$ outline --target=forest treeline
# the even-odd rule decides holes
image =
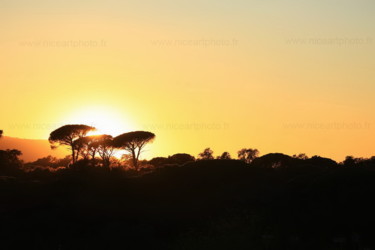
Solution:
[[[142,249],[328,249],[347,249],[362,250],[375,248],[375,213],[375,158],[362,158],[348,157],[342,162],[338,163],[330,159],[318,156],[309,157],[304,154],[289,156],[278,152],[260,156],[258,150],[250,148],[240,149],[234,158],[227,151],[214,157],[214,152],[209,148],[204,149],[197,157],[183,153],[134,162],[133,156],[141,156],[135,145],[144,146],[155,138],[154,134],[144,131],[121,134],[121,144],[111,144],[116,137],[101,136],[93,154],[93,148],[85,146],[92,138],[86,135],[72,139],[65,144],[57,141],[55,136],[50,137],[51,146],[66,146],[72,153],[61,160],[50,156],[26,164],[19,159],[21,152],[17,150],[0,150],[0,231],[1,249]],[[114,150],[124,152],[122,159],[113,157]],[[112,155],[108,158],[106,150]]]
[[[347,156],[343,162],[338,163],[331,159],[318,156],[309,157],[302,153],[291,156],[284,155],[279,153],[274,154],[270,154],[260,157],[258,149],[244,148],[238,151],[236,157],[232,157],[229,152],[224,152],[215,157],[212,149],[208,148],[204,149],[197,157],[184,153],[179,153],[166,157],[156,157],[149,160],[139,160],[140,156],[145,146],[153,141],[155,137],[153,133],[145,131],[137,131],[125,133],[115,137],[108,135],[93,135],[87,136],[88,133],[95,130],[95,128],[87,125],[65,125],[50,133],[49,141],[53,149],[59,146],[66,146],[72,153],[61,159],[57,159],[56,157],[48,156],[39,159],[33,162],[24,163],[20,158],[22,152],[16,149],[0,150],[0,174],[5,175],[11,175],[36,171],[42,171],[54,172],[79,166],[94,167],[101,167],[110,171],[114,168],[119,171],[140,172],[149,172],[159,168],[168,167],[176,167],[191,162],[199,160],[211,160],[215,159],[228,160],[239,160],[247,163],[249,167],[280,168],[292,167],[297,165],[306,166],[310,165],[336,167],[374,167],[375,157],[367,158],[356,158],[352,156]],[[122,152],[120,157],[115,157],[115,152]],[[3,130],[0,130],[0,139],[3,134]]]

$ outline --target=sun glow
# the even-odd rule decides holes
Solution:
[[[105,107],[99,106],[101,107],[89,107],[80,109],[74,113],[71,117],[68,118],[69,124],[83,124],[95,127],[97,129],[89,133],[88,135],[93,135],[106,134],[114,136],[127,132],[132,131],[134,127],[133,126],[128,119],[125,114],[118,112],[114,108]]]

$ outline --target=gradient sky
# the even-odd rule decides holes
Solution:
[[[375,154],[375,98],[375,2],[371,0],[331,0],[319,1],[295,0],[179,1],[175,0],[153,1],[92,1],[0,0],[0,54],[1,114],[0,127],[9,136],[24,138],[47,139],[51,131],[66,123],[84,123],[97,126],[103,131],[114,135],[132,130],[150,130],[157,135],[155,142],[148,148],[147,157],[167,155],[180,152],[195,154],[210,146],[217,155],[227,150],[233,155],[242,147],[258,148],[262,154],[279,151],[288,154],[305,153],[311,156],[316,154],[342,161],[346,155],[369,157]]]

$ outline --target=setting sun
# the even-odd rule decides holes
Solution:
[[[101,107],[93,106],[81,108],[63,120],[68,120],[70,124],[86,124],[92,126],[96,128],[96,130],[89,133],[88,135],[95,135],[106,134],[116,136],[123,133],[128,132],[134,129],[134,127],[126,115],[116,111],[114,108],[110,107],[100,106]]]

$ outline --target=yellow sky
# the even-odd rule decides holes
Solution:
[[[348,154],[367,157],[374,154],[375,102],[373,97],[375,74],[375,3],[369,0],[351,1],[347,0],[307,1],[241,1],[150,1],[65,1],[60,3],[49,1],[3,0],[0,9],[0,54],[1,114],[0,127],[9,136],[25,138],[46,139],[52,130],[67,123],[88,123],[101,127],[104,132],[115,134],[132,130],[150,130],[157,135],[156,141],[148,148],[147,157],[167,155],[180,152],[195,154],[210,146],[217,155],[227,150],[233,154],[242,147],[258,148],[262,153],[281,152],[292,154],[304,152],[311,156],[316,154],[341,160]]]

